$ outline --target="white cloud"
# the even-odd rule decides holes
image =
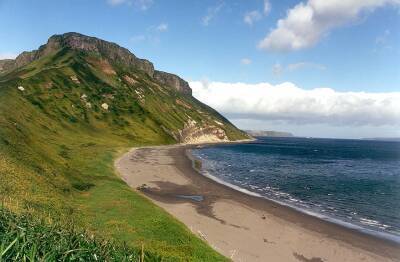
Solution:
[[[224,2],[219,2],[216,6],[208,8],[207,13],[202,19],[202,23],[204,26],[208,26],[212,19],[213,20],[215,18],[220,11],[224,5]]]
[[[264,15],[268,15],[270,13],[271,9],[271,5],[269,1],[270,0],[264,0],[264,7],[263,9]]]
[[[251,26],[255,23],[254,22],[258,21],[262,19],[263,15],[266,16],[270,13],[271,7],[269,0],[264,0],[263,12],[259,12],[258,10],[249,11],[245,13],[243,19],[244,23],[245,23]]]
[[[168,31],[168,24],[166,23],[161,23],[161,24],[157,26],[156,30],[160,32],[164,32]]]
[[[15,59],[17,56],[17,54],[11,53],[0,53],[0,60],[5,59]]]
[[[153,4],[153,0],[107,0],[107,3],[113,6],[115,6],[125,4],[129,6],[134,6],[134,7],[142,10],[146,10],[152,6]]]
[[[268,121],[281,121],[290,124],[325,124],[333,126],[396,126],[400,127],[400,92],[384,93],[349,92],[339,92],[329,88],[318,88],[310,90],[301,89],[292,83],[288,82],[276,85],[272,85],[268,83],[252,84],[212,82],[189,82],[196,98],[214,108],[232,119],[248,119]]]
[[[243,20],[246,24],[251,25],[253,25],[254,22],[260,20],[262,17],[260,13],[256,10],[252,11],[245,13]]]
[[[301,2],[292,8],[288,10],[285,18],[278,20],[276,27],[258,44],[259,48],[277,52],[294,51],[314,46],[319,40],[333,29],[352,22],[358,19],[362,14],[374,11],[375,9],[389,4],[396,5],[400,5],[400,0],[313,0],[309,0],[305,3]]]
[[[242,65],[250,65],[252,62],[252,60],[248,58],[242,58],[244,59],[240,59],[242,60],[240,61]]]

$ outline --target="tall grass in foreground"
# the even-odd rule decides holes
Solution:
[[[69,226],[62,225],[58,223],[49,224],[28,214],[16,215],[5,209],[0,206],[0,261],[162,261],[162,259],[156,255],[147,252],[142,249],[136,250],[123,245],[97,239],[93,235],[75,230]]]

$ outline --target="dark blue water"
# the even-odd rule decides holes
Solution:
[[[260,138],[255,142],[244,144],[212,146],[193,150],[193,155],[203,160],[203,172],[212,176],[226,183],[254,193],[260,196],[280,202],[332,221],[390,238],[400,241],[400,142],[367,141],[361,140],[319,139],[296,138]]]

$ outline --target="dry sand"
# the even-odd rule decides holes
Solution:
[[[185,153],[189,146],[159,146],[161,147],[141,148],[133,149],[116,161],[115,166],[128,185],[142,193],[185,224],[190,230],[208,243],[216,250],[235,261],[309,261],[313,262],[328,261],[400,261],[400,248],[397,244],[370,236],[299,212],[292,209],[261,198],[250,196],[217,183],[195,171],[192,167],[192,162]],[[200,196],[200,199],[184,198],[187,196]]]

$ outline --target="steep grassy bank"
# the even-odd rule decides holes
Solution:
[[[215,111],[202,104],[188,94],[157,82],[142,71],[122,64],[114,63],[103,55],[63,47],[51,51],[24,66],[13,69],[0,75],[0,197],[4,206],[15,213],[29,213],[37,217],[50,217],[54,221],[59,220],[94,233],[100,237],[113,239],[118,243],[125,242],[132,248],[144,246],[149,252],[160,255],[167,260],[219,261],[225,259],[194,235],[181,223],[129,188],[114,172],[113,161],[117,155],[133,146],[176,143],[187,135],[193,137],[211,134],[226,139],[240,139],[246,136]]]
[[[5,205],[12,210],[19,212],[29,211],[39,216],[49,216],[56,220],[60,217],[66,221],[70,221],[77,226],[94,232],[102,237],[110,237],[118,241],[124,241],[131,247],[145,246],[147,250],[174,260],[188,259],[201,260],[207,259],[216,260],[222,259],[204,243],[192,234],[179,222],[141,196],[131,190],[113,171],[113,160],[118,153],[132,146],[157,143],[170,143],[170,140],[136,142],[114,134],[118,129],[102,129],[95,132],[79,128],[72,128],[67,124],[63,127],[35,110],[35,105],[26,102],[14,88],[0,88],[1,124],[0,171],[0,194]]]

